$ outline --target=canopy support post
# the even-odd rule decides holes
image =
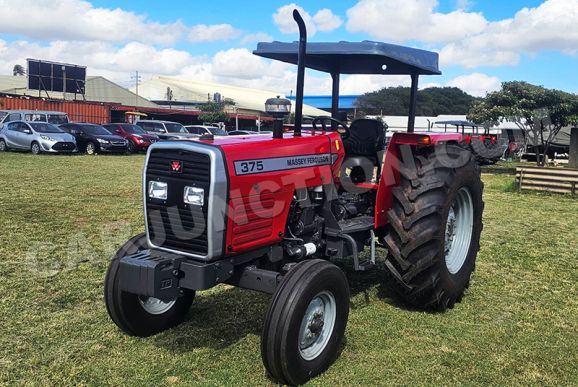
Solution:
[[[335,119],[339,119],[339,96],[340,76],[339,72],[331,72],[332,82],[332,99],[331,116]],[[337,124],[332,121],[332,130],[336,130]]]
[[[411,86],[410,101],[408,121],[408,128],[407,133],[413,133],[415,128],[415,120],[417,100],[419,74],[411,74]]]

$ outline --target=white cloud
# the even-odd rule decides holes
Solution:
[[[499,78],[486,75],[487,74],[475,73],[471,73],[473,74],[459,76],[447,82],[445,86],[457,87],[474,96],[483,97],[489,92],[499,90],[501,87],[501,82]]]
[[[466,12],[461,9],[448,13],[439,13],[434,11],[438,4],[437,0],[361,0],[347,11],[348,20],[346,27],[348,31],[365,33],[376,39],[394,42],[402,42],[410,40],[417,40],[434,43],[441,43],[455,41],[480,32],[489,24],[481,13]]]
[[[190,28],[188,36],[189,41],[196,43],[203,42],[209,42],[223,40],[228,40],[236,38],[240,36],[241,32],[229,24],[221,24],[211,25],[199,24]]]
[[[473,3],[473,1],[471,0],[457,0],[455,1],[456,5],[456,8],[460,10],[467,10],[472,7]]]
[[[281,32],[285,34],[293,34],[298,33],[298,27],[293,18],[293,12],[296,8],[301,15],[306,25],[308,36],[314,36],[317,31],[326,32],[332,31],[338,28],[343,24],[343,20],[338,16],[333,13],[330,9],[326,8],[321,9],[313,16],[300,6],[294,3],[292,3],[278,8],[275,14],[273,14],[273,20]]]
[[[256,42],[269,42],[273,41],[273,37],[271,35],[261,32],[257,32],[259,33],[248,34],[243,37],[241,41],[242,44],[246,44]]]
[[[334,14],[330,9],[325,8],[320,10],[313,16],[313,20],[317,27],[319,31],[328,32],[332,31],[340,27],[343,23],[342,19],[338,16]]]
[[[452,63],[471,68],[484,65],[489,66],[516,65],[519,61],[522,53],[533,54],[545,50],[556,50],[568,54],[575,54],[578,44],[578,0],[548,0],[535,8],[525,8],[516,13],[513,18],[491,23],[480,33],[460,41],[449,44],[441,50],[441,58],[447,63]]]
[[[167,24],[160,23],[148,20],[144,15],[140,15],[117,8],[95,8],[88,1],[74,0],[20,0],[16,2],[8,0],[0,0],[0,33],[8,33],[14,35],[19,35],[43,41],[63,40],[78,41],[96,40],[114,42],[124,42],[132,40],[146,41],[150,44],[162,44],[167,45],[175,43],[184,32],[185,26],[179,21]]]

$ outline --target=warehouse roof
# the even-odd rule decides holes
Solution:
[[[240,109],[264,112],[265,101],[269,98],[284,94],[276,92],[214,83],[182,78],[166,76],[155,76],[151,80],[143,82],[139,86],[139,94],[143,95],[151,100],[166,100],[167,88],[170,88],[174,101],[206,103],[208,97],[212,98],[215,93],[219,93],[224,98],[234,100],[236,108]],[[327,115],[327,112],[305,104],[302,112],[306,115],[316,116],[321,115]]]
[[[118,103],[129,106],[152,107],[159,107],[145,98],[139,96],[125,88],[101,76],[88,76],[86,83],[86,90],[85,97],[87,101]],[[39,96],[38,90],[32,90],[27,88],[27,77],[23,76],[16,76],[0,75],[0,92],[10,94],[34,96],[35,97]],[[56,99],[63,99],[63,93],[59,92],[48,92],[48,97]],[[46,97],[46,94],[43,90],[40,94],[41,97]],[[77,95],[77,99],[82,99],[82,95]],[[72,95],[67,92],[67,96]]]

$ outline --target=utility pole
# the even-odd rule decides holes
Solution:
[[[138,89],[141,78],[138,71],[137,72],[136,70],[134,75],[131,75],[131,79],[134,79],[135,83],[135,89],[136,93],[135,100],[135,109],[138,105],[139,90]]]

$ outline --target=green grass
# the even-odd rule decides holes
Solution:
[[[143,230],[140,182],[143,157],[34,156],[26,154],[0,153],[0,384],[55,385],[150,385],[268,385],[259,354],[259,334],[270,296],[223,286],[198,294],[186,324],[148,339],[125,337],[108,318],[103,301],[103,280],[109,256],[130,236]],[[395,300],[383,282],[381,270],[359,274],[347,269],[352,288],[351,309],[345,344],[337,362],[324,374],[312,381],[312,385],[508,384],[576,385],[578,378],[578,201],[566,196],[510,193],[513,176],[486,176],[484,227],[477,268],[463,302],[445,314],[432,314],[408,309]]]

